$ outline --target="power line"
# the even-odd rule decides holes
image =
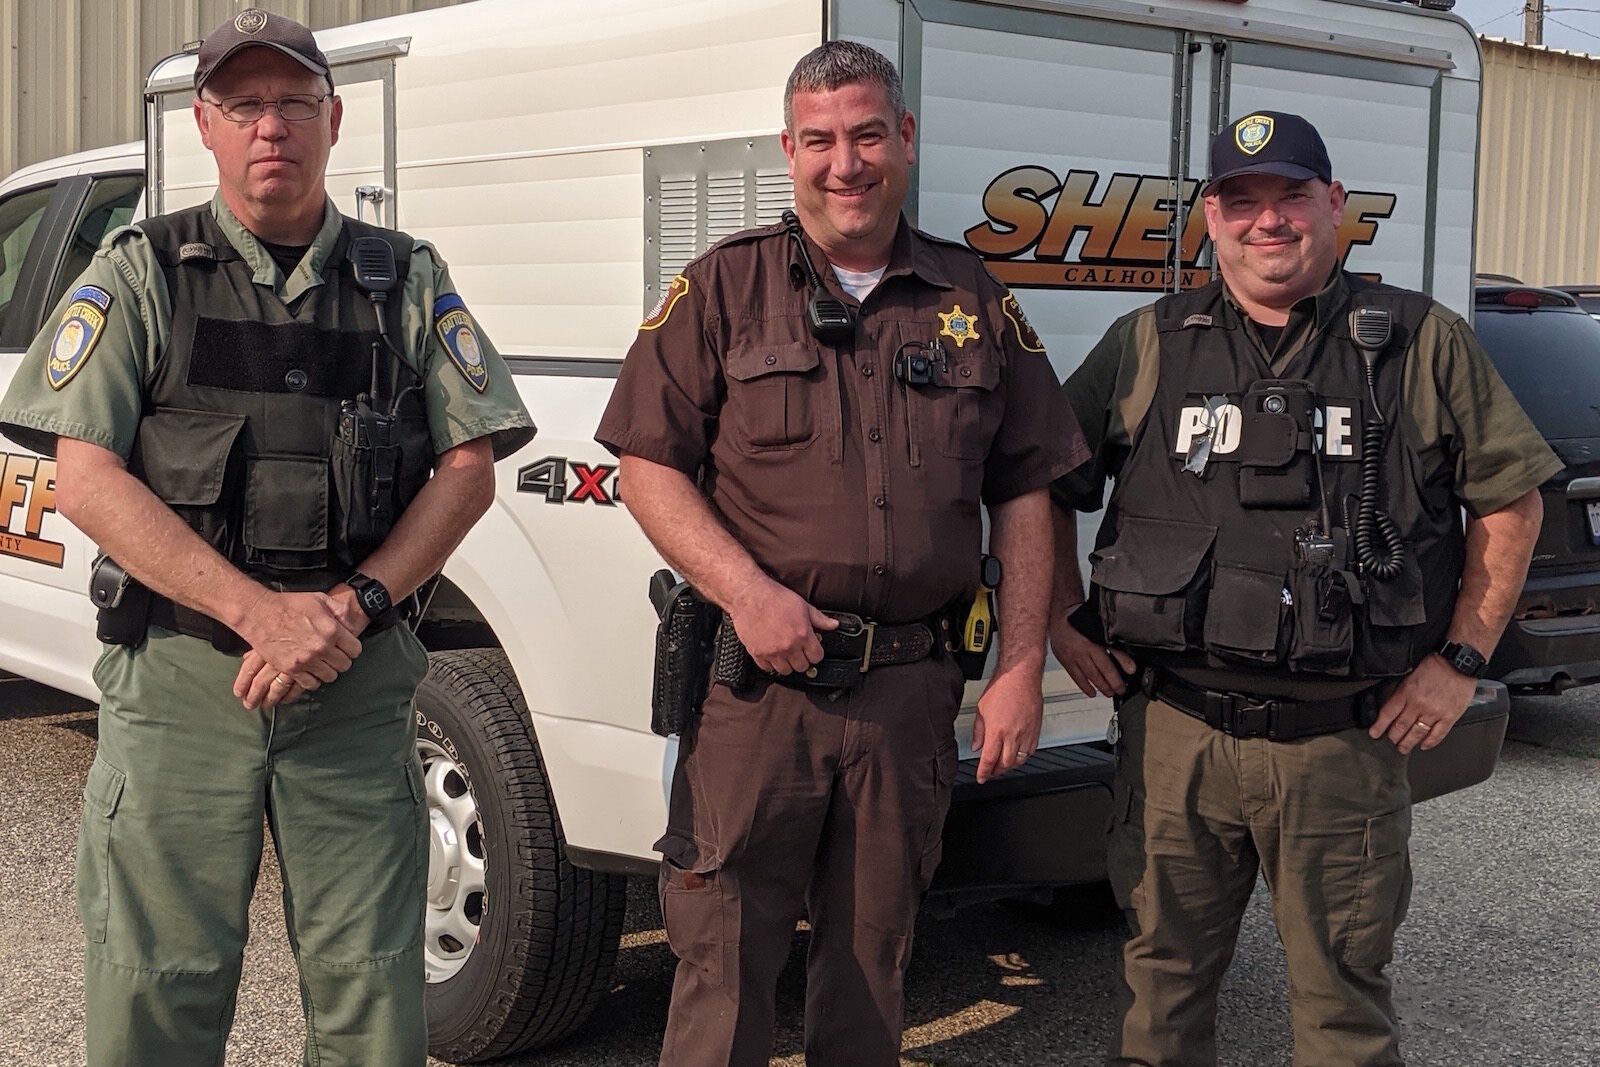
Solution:
[[[1565,29],[1596,40],[1600,40],[1600,34],[1596,34],[1561,21],[1547,16],[1546,21],[1562,27]]]

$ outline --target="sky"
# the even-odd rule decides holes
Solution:
[[[1549,47],[1600,55],[1600,0],[1545,0],[1544,44]],[[1453,11],[1467,20],[1479,33],[1520,41],[1524,34],[1523,0],[1457,0]]]

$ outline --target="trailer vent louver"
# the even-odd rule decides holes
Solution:
[[[792,189],[778,136],[653,147],[644,152],[645,206],[644,307],[647,312],[688,263],[721,239],[746,228],[777,223],[782,211],[793,205]]]

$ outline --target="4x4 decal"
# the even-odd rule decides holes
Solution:
[[[546,456],[520,468],[518,472],[517,491],[541,495],[548,504],[582,503],[587,502],[610,507],[621,501],[620,482],[616,464],[589,464],[572,461],[562,456]],[[574,486],[568,474],[577,480]]]

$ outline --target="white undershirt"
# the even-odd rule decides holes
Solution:
[[[863,272],[851,271],[834,265],[833,269],[840,285],[856,299],[860,301],[873,290],[886,270],[887,265],[872,271]]]

